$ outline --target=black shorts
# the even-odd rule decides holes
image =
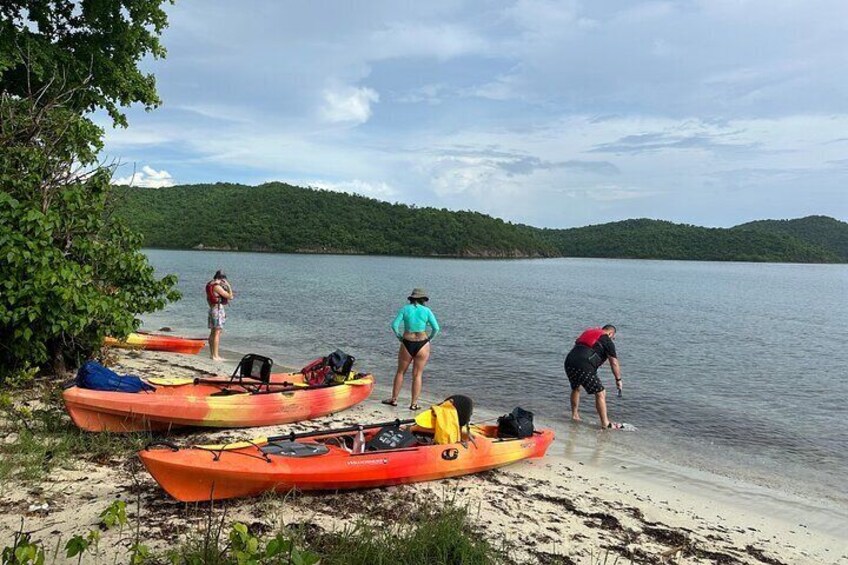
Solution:
[[[564,365],[565,371],[569,381],[572,391],[582,386],[588,394],[597,394],[605,389],[597,374],[597,368],[589,360],[587,356],[578,350],[570,352],[566,358]]]

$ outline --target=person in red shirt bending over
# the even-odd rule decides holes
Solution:
[[[605,389],[597,374],[597,370],[608,358],[619,392],[622,388],[621,369],[616,353],[614,342],[616,331],[615,326],[609,324],[599,328],[591,328],[584,331],[577,339],[574,346],[566,357],[564,366],[571,388],[571,402],[572,420],[580,421],[579,411],[580,385],[584,388],[588,394],[595,396],[595,405],[603,428],[618,428],[622,425],[609,421],[607,414]]]

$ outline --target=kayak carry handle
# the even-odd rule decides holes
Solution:
[[[173,451],[179,451],[180,448],[175,444],[171,442],[162,440],[164,441],[159,441],[151,442],[146,445],[144,449],[145,451],[150,450],[151,447],[162,446],[167,447]]]

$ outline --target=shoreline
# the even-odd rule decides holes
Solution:
[[[845,538],[823,532],[814,524],[799,522],[796,511],[790,518],[751,500],[739,500],[734,505],[702,487],[688,472],[682,477],[653,477],[633,462],[597,467],[592,462],[591,438],[603,435],[582,425],[575,434],[561,431],[545,459],[527,461],[485,473],[440,481],[351,492],[280,495],[227,502],[227,519],[263,524],[304,520],[323,530],[339,530],[358,518],[382,521],[416,507],[416,500],[455,500],[469,509],[483,536],[511,548],[516,562],[547,562],[584,563],[603,555],[653,564],[682,552],[685,563],[835,563],[848,558]],[[60,535],[64,540],[95,525],[100,512],[116,497],[124,498],[134,514],[134,496],[139,498],[144,533],[152,547],[170,544],[204,518],[203,505],[184,505],[169,498],[140,466],[135,456],[97,463],[82,459],[70,469],[57,469],[37,485],[13,482],[0,489],[0,530],[4,532],[2,542],[7,544],[25,516],[27,530],[49,541]],[[224,441],[294,429],[313,429],[408,414],[379,404],[382,387],[368,400],[349,410],[325,418],[288,426],[233,430],[189,430],[173,434],[175,442]],[[116,371],[143,374],[189,375],[201,372],[230,373],[235,362],[227,351],[227,361],[218,363],[202,357],[152,352],[121,352],[116,355]],[[46,512],[27,512],[30,504],[47,502],[51,509]],[[106,548],[114,532],[107,531],[101,544]],[[477,410],[479,420],[488,416],[484,407]],[[792,501],[779,503],[780,507],[792,509]],[[379,383],[387,385],[385,376],[377,375]]]
[[[442,255],[438,254],[414,255],[375,254],[363,252],[319,251],[315,250],[291,251],[281,251],[254,249],[241,249],[206,247],[201,248],[195,247],[186,248],[145,246],[142,251],[150,250],[161,251],[178,251],[245,254],[250,253],[265,255],[301,255],[334,256],[346,257],[351,256],[421,259],[494,262],[499,261],[547,260],[554,259],[595,260],[603,261],[610,260],[635,261],[684,262],[728,264],[777,265],[799,266],[814,265],[848,265],[848,261],[798,261],[794,262],[765,260],[760,261],[728,259],[724,260],[712,259],[689,259],[650,257],[614,257],[559,255],[524,255],[520,256],[508,255]]]

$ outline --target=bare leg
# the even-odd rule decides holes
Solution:
[[[392,402],[397,402],[401,389],[403,383],[404,375],[409,366],[414,361],[402,343],[399,349],[398,356],[397,371],[394,378],[392,396],[391,398]]]
[[[579,387],[571,391],[570,399],[572,415],[571,418],[575,421],[580,421],[581,419],[579,415],[579,408],[580,392]]]
[[[610,423],[607,416],[607,411],[605,397],[606,399],[606,391],[602,390],[595,395],[595,399],[596,409],[600,418],[602,427],[607,428]]]
[[[410,405],[414,405],[416,404],[422,388],[423,374],[424,369],[429,359],[431,351],[431,347],[428,342],[417,354],[413,361],[413,372],[412,395]]]
[[[219,345],[221,332],[221,328],[212,328],[210,332],[209,342],[210,346],[210,352],[212,360],[220,360],[222,359],[219,354]]]

